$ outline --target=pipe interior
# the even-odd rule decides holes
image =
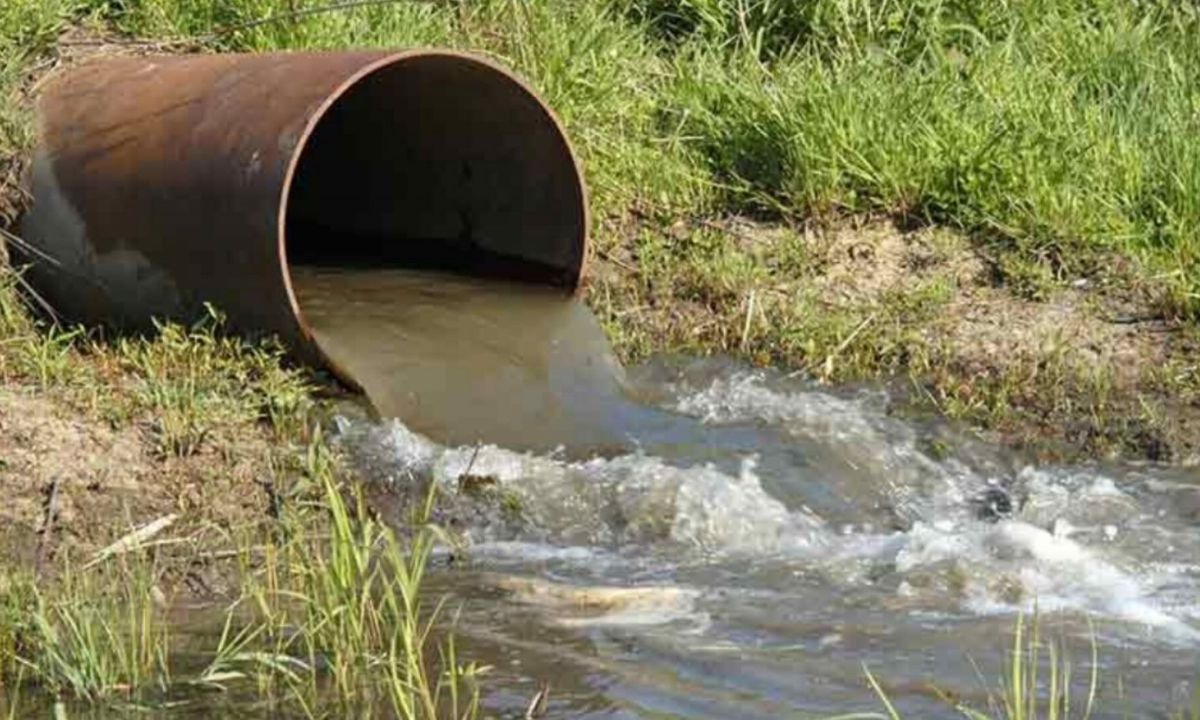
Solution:
[[[451,55],[416,55],[380,67],[348,88],[322,116],[302,149],[285,210],[288,265],[420,268],[576,287],[583,262],[586,222],[582,184],[565,138],[548,112],[530,92],[503,72],[478,61]]]

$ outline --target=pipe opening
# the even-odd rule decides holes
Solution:
[[[554,285],[574,290],[582,270],[587,223],[584,192],[575,161],[560,126],[533,93],[507,73],[483,61],[450,53],[424,53],[397,57],[350,83],[326,110],[302,145],[284,208],[285,252],[288,266],[415,268]]]

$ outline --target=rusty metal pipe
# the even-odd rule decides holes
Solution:
[[[33,259],[28,279],[72,320],[137,328],[157,319],[193,319],[210,303],[221,309],[237,332],[276,334],[304,361],[331,366],[306,323],[291,286],[289,263],[405,265],[524,278],[577,290],[585,264],[588,224],[586,191],[561,124],[531,90],[511,74],[489,61],[457,52],[423,50],[397,53],[355,52],[146,57],[100,60],[66,72],[46,86],[39,100],[40,146],[31,170],[32,207],[22,222],[22,235],[55,263]]]

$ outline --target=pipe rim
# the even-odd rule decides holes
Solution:
[[[276,222],[279,268],[288,302],[303,342],[314,349],[325,367],[329,368],[338,378],[352,388],[362,389],[347,371],[336,363],[321,346],[304,316],[293,287],[287,252],[287,215],[297,169],[312,135],[331,108],[348,92],[366,78],[386,68],[419,58],[449,58],[472,64],[495,73],[532,99],[551,122],[562,142],[572,166],[578,190],[582,227],[582,252],[572,291],[577,296],[582,290],[584,277],[590,260],[591,250],[590,236],[591,216],[588,190],[579,160],[561,120],[527,82],[497,62],[478,54],[446,49],[416,49],[393,53],[366,64],[337,85],[310,115],[289,158],[281,187]]]

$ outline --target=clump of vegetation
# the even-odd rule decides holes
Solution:
[[[187,559],[167,550],[175,544],[133,540],[78,567],[66,559],[52,580],[36,582],[20,572],[0,572],[0,707],[5,697],[28,707],[85,702],[147,709],[212,704],[209,696],[195,692],[216,690],[244,701],[248,693],[270,708],[290,708],[309,713],[331,705],[346,711],[383,710],[399,718],[473,718],[479,710],[477,667],[459,660],[451,637],[438,642],[438,612],[425,610],[420,590],[437,531],[426,523],[429,507],[417,512],[405,537],[370,517],[359,493],[335,481],[335,463],[318,439],[309,447],[301,486],[277,525],[241,534],[233,548],[204,548],[204,554],[233,557],[238,567],[236,589],[216,631],[191,628],[189,634],[202,636],[201,648],[180,631],[169,567]]]
[[[1081,679],[1074,675],[1075,668],[1061,641],[1044,637],[1041,618],[1035,613],[1031,623],[1021,614],[1016,619],[1008,666],[1004,670],[998,689],[988,689],[986,710],[979,709],[943,693],[943,699],[960,713],[965,720],[1065,720],[1090,718],[1096,708],[1100,678],[1099,653],[1094,631],[1091,640],[1091,655],[1088,673]],[[867,681],[888,713],[880,720],[901,720],[901,715],[894,706],[876,676],[864,666]]]
[[[163,456],[193,455],[211,434],[262,424],[281,440],[303,439],[314,404],[311,384],[305,371],[287,367],[283,348],[273,341],[251,343],[223,332],[224,318],[214,307],[192,326],[158,321],[152,334],[118,336],[110,340],[80,327],[67,328],[30,310],[29,293],[37,295],[25,285],[18,272],[0,266],[0,378],[9,383],[32,385],[43,393],[56,396],[81,411],[97,414],[114,425],[148,418]]]
[[[81,8],[74,0],[13,0],[0,7],[0,230],[9,228],[15,221],[25,201],[21,188],[21,174],[26,162],[27,151],[34,143],[30,108],[25,92],[38,65],[51,56],[56,38]],[[5,244],[0,234],[0,248]]]
[[[220,333],[224,321],[216,309],[209,308],[209,316],[192,327],[159,323],[154,340],[122,338],[113,344],[92,343],[86,351],[116,363],[136,379],[133,397],[138,409],[149,410],[155,418],[155,431],[163,454],[184,455],[194,453],[209,434],[219,428],[242,425],[262,420],[285,438],[302,433],[312,404],[309,385],[297,374],[283,369],[283,349],[275,344],[252,345]]]
[[[136,688],[163,687],[169,682],[169,628],[162,609],[155,604],[155,598],[161,596],[154,562],[138,560],[132,563],[121,560],[92,573],[63,573],[55,592],[50,595],[25,576],[4,578],[12,594],[4,621],[11,642],[0,653],[0,666],[5,667],[6,685],[37,684],[53,697],[68,696],[94,702],[131,692]]]

